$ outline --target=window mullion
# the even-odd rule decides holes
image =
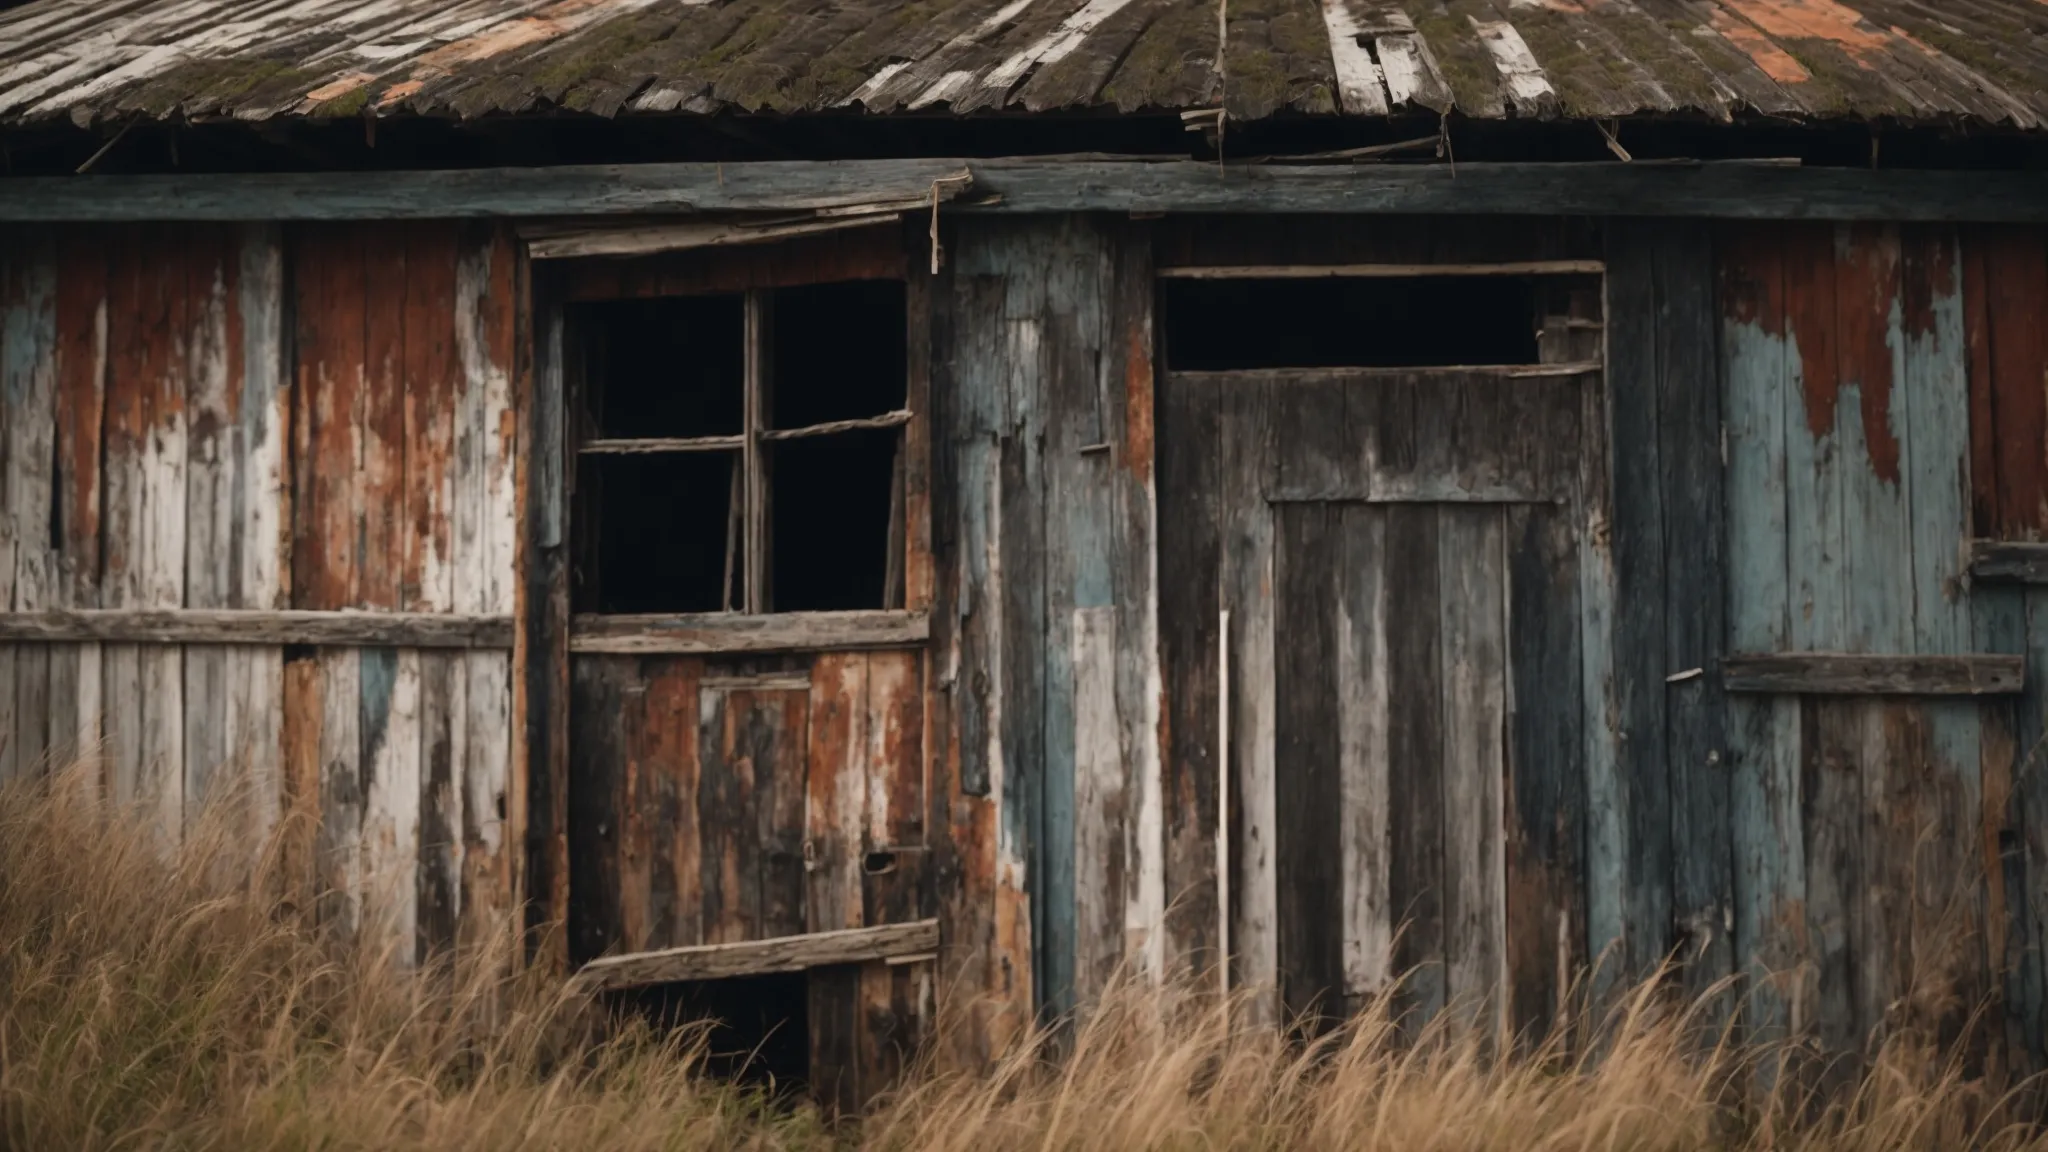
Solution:
[[[772,406],[772,343],[773,339],[772,294],[767,289],[751,289],[745,296],[744,451],[744,610],[750,613],[771,612],[769,570],[771,565],[769,465],[762,435]]]

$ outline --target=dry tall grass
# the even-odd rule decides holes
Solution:
[[[1486,1039],[1443,1028],[1406,1043],[1375,1014],[1306,1048],[1230,1024],[1212,999],[1190,989],[1120,989],[1071,1037],[1038,1037],[983,1074],[924,1072],[865,1117],[830,1125],[809,1110],[707,1080],[689,1041],[602,1023],[548,981],[512,971],[510,941],[417,973],[398,970],[376,952],[331,943],[253,879],[262,869],[224,804],[167,856],[141,821],[99,811],[60,779],[57,787],[0,790],[0,1147],[13,1148],[579,1149],[1135,1149],[1849,1149],[2048,1148],[2048,1140],[1931,1053],[1902,1039],[1884,1050],[1852,1095],[1826,1108],[1786,1090],[1757,1102],[1755,1069],[1787,1054],[1699,1044],[1697,1023],[1647,989],[1610,1020],[1599,1061],[1547,1050],[1513,1060],[1488,1060]]]

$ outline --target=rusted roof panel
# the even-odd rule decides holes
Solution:
[[[1287,112],[1371,116],[1421,108],[1483,118],[1762,114],[2040,127],[2048,118],[2048,0],[1707,0],[1230,0],[1222,29],[1215,0],[44,0],[0,15],[0,121],[317,117],[414,114],[471,118],[564,109],[606,116],[667,112],[946,111],[1225,108],[1239,120]]]

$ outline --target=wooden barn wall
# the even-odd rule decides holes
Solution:
[[[19,612],[66,608],[317,609],[511,615],[515,574],[514,409],[520,268],[504,229],[436,223],[292,227],[179,225],[10,232],[0,306],[0,484],[4,484],[0,607]],[[217,781],[247,779],[254,833],[293,813],[309,839],[287,845],[295,877],[332,887],[320,915],[352,927],[373,917],[405,956],[456,940],[459,923],[489,924],[516,892],[509,828],[517,823],[510,651],[110,644],[15,644],[0,650],[0,780],[87,755],[114,800],[150,805],[172,837],[192,824]]]
[[[1722,393],[1726,407],[1730,646],[1737,651],[1944,654],[2042,651],[2028,593],[1969,583],[1963,543],[1974,533],[2034,539],[2042,524],[2044,360],[2040,334],[2048,281],[2040,233],[1787,222],[1730,226],[1718,235]],[[1857,1051],[1877,1029],[1915,1026],[1950,1041],[1979,1026],[1971,1044],[1985,1060],[2038,1065],[2041,1053],[2039,891],[2044,881],[2038,784],[2015,761],[2040,735],[2040,659],[2033,659],[2024,701],[1852,696],[1730,695],[1727,811],[1734,845],[1733,936],[1743,968],[1755,978],[1754,1012],[1769,1034],[1799,1034],[1835,1051]]]
[[[1150,247],[1139,224],[1076,218],[962,221],[948,239],[948,262],[933,290],[934,534],[940,609],[933,615],[935,664],[934,797],[950,835],[940,892],[954,983],[988,996],[980,1042],[998,1044],[1032,1007],[1058,1012],[1099,992],[1121,962],[1156,971],[1162,959],[1165,898],[1158,766],[1162,691],[1158,669],[1152,462],[1152,359]]]

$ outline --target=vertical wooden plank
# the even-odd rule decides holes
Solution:
[[[229,350],[240,392],[235,399],[233,523],[228,564],[234,573],[229,598],[237,608],[277,609],[289,606],[285,574],[290,554],[290,505],[285,449],[290,426],[290,378],[285,364],[283,236],[276,225],[241,225],[236,231],[234,244],[237,296],[230,311]],[[230,757],[247,768],[252,842],[261,845],[283,812],[284,651],[280,647],[236,647],[228,654],[228,736]]]
[[[861,865],[866,846],[870,766],[868,659],[866,653],[824,653],[812,659],[809,716],[806,821],[809,862],[806,902],[806,931],[825,931],[862,926],[864,905]]]
[[[1668,222],[1659,231],[1655,261],[1659,456],[1666,524],[1664,566],[1666,766],[1670,776],[1673,943],[1685,960],[1687,987],[1697,996],[1721,988],[1734,970],[1731,801],[1725,753],[1726,701],[1715,669],[1725,649],[1726,578],[1723,471],[1723,418],[1716,360],[1718,350],[1712,234],[1704,222]],[[1717,994],[1716,1016],[1725,1019],[1736,999]]]
[[[172,609],[183,605],[186,567],[187,373],[194,322],[188,275],[193,264],[192,235],[183,227],[165,230],[151,252],[156,261],[149,275],[153,318],[163,325],[150,334],[151,355],[142,383],[146,434],[140,449],[144,512],[139,539],[141,606]],[[181,828],[185,809],[183,755],[184,700],[181,650],[170,646],[147,646],[140,652],[141,708],[138,755],[163,827],[175,839]]]
[[[1848,651],[1906,651],[1913,645],[1912,537],[1905,497],[1901,341],[1899,331],[1900,245],[1897,227],[1859,224],[1836,228],[1836,331],[1840,398],[1837,408],[1838,471],[1843,497],[1843,585],[1836,594],[1846,601]],[[1901,737],[1917,707],[1901,702],[1872,702],[1857,709],[1863,742],[1859,759],[1861,850],[1859,871],[1842,877],[1856,982],[1854,1037],[1858,1044],[1884,1024],[1889,1006],[1901,999],[1911,958],[1900,954],[1916,835],[1918,794],[1912,782],[1914,749]]]
[[[280,698],[284,714],[291,719],[282,732],[280,790],[283,833],[279,845],[280,883],[283,900],[310,922],[321,911],[315,900],[320,864],[321,783],[323,774],[320,727],[325,713],[318,659],[309,654],[284,662]]]
[[[459,612],[511,614],[518,518],[511,465],[517,449],[511,399],[515,311],[513,246],[506,231],[494,225],[463,226],[457,258],[454,307],[454,342],[463,373],[455,434],[452,554],[455,609]],[[482,932],[510,911],[513,853],[505,838],[505,812],[510,783],[511,733],[511,673],[508,655],[501,652],[464,653],[464,756],[462,764],[465,860],[464,905],[467,920]]]
[[[623,935],[619,843],[627,797],[627,759],[631,752],[620,720],[626,712],[625,683],[636,678],[638,661],[627,657],[583,656],[570,662],[569,736],[565,838],[576,895],[568,904],[566,925],[568,961],[582,963],[619,947]],[[451,722],[451,734],[466,734],[466,725]],[[686,805],[693,812],[699,809],[699,798],[692,794]],[[462,760],[451,757],[454,772],[460,772]]]
[[[1855,921],[1860,876],[1865,865],[1862,840],[1863,776],[1871,771],[1883,778],[1883,763],[1864,764],[1864,714],[1881,715],[1882,704],[1851,700],[1822,700],[1802,699],[1802,815],[1806,845],[1806,929],[1811,935],[1816,976],[1813,983],[1814,1003],[1794,1009],[1794,1021],[1808,1020],[1824,1052],[1839,1053],[1859,1051],[1863,1037],[1858,1026],[1867,973],[1859,969],[1853,950],[1859,925]]]
[[[237,574],[231,559],[238,535],[235,494],[241,482],[236,470],[235,436],[241,392],[239,253],[232,230],[201,225],[189,231],[190,261],[183,290],[189,299],[190,320],[183,373],[187,389],[188,453],[184,507],[186,527],[182,564],[186,607],[217,609],[231,607]],[[235,772],[228,726],[230,649],[215,645],[191,645],[183,655],[185,823],[189,826],[199,815],[218,774]]]
[[[404,250],[386,260],[402,267],[401,314],[394,321],[403,334],[393,380],[402,409],[402,510],[397,545],[402,551],[397,588],[402,607],[413,612],[454,612],[456,558],[451,537],[455,512],[456,426],[463,401],[465,376],[454,327],[458,254],[456,229],[438,220],[396,228],[389,243]],[[419,777],[418,947],[423,959],[429,951],[453,947],[463,937],[467,791],[464,770],[468,758],[467,657],[462,653],[422,652],[416,655],[419,666]]]
[[[55,452],[55,498],[60,559],[58,601],[63,607],[90,608],[99,607],[100,566],[102,425],[106,399],[108,258],[102,229],[74,229],[61,234],[56,306],[57,348]],[[101,676],[100,645],[57,646],[52,652],[51,737],[60,757],[98,757]]]
[[[641,819],[652,824],[649,947],[672,947],[704,943],[700,872],[703,860],[698,806],[698,751],[701,660],[672,658],[644,666],[643,722]]]
[[[1114,259],[1110,326],[1105,338],[1102,409],[1105,415],[1104,441],[1112,446],[1112,574],[1119,635],[1115,690],[1124,783],[1124,929],[1131,961],[1156,978],[1163,976],[1167,949],[1164,805],[1161,749],[1165,709],[1159,613],[1159,539],[1155,478],[1156,458],[1152,235],[1147,224],[1131,223],[1110,234]]]
[[[1961,285],[1961,262],[1952,228],[1926,226],[1901,229],[1900,386],[1903,397],[1897,404],[1905,450],[1905,492],[1912,544],[1912,643],[1916,652],[1951,653],[1975,650],[1967,578],[1958,541],[1970,534],[1971,460],[1969,357]],[[1996,846],[2004,821],[2005,797],[1998,798],[1994,820],[1985,822],[1987,792],[2006,793],[1998,778],[2010,768],[1985,756],[2004,756],[2002,740],[1986,741],[1984,718],[2005,711],[2010,705],[1931,701],[1923,704],[1931,752],[1922,785],[1929,797],[1916,830],[1915,882],[1906,933],[1909,939],[1923,924],[1957,924],[1949,944],[1907,968],[1916,989],[1953,989],[1953,1001],[1916,996],[1915,1009],[1932,1009],[1914,1022],[1960,1041],[1971,1011],[1991,999],[1996,1017],[1997,976],[2004,968],[2002,868]],[[1998,1028],[1978,1023],[1968,1047],[1981,1058]]]
[[[1582,886],[1586,780],[1579,763],[1584,741],[1579,618],[1578,549],[1570,516],[1562,510],[1519,504],[1504,509],[1507,577],[1508,784],[1503,793],[1506,922],[1503,947],[1507,981],[1503,1002],[1509,1028],[1525,1041],[1543,1039],[1551,1027],[1569,1027],[1569,993],[1586,966],[1585,904]]]
[[[1391,902],[1389,846],[1390,816],[1390,623],[1395,612],[1407,610],[1393,601],[1389,583],[1385,509],[1352,505],[1337,509],[1334,648],[1338,738],[1338,859],[1341,888],[1340,920],[1343,989],[1351,1008],[1383,991],[1396,976],[1392,953],[1398,926]]]
[[[1626,843],[1622,822],[1618,697],[1615,690],[1615,634],[1618,606],[1617,574],[1612,536],[1615,515],[1612,468],[1613,419],[1611,393],[1619,378],[1610,359],[1608,373],[1590,382],[1581,395],[1581,446],[1575,514],[1579,548],[1584,755],[1587,800],[1584,883],[1587,927],[1587,953],[1594,964],[1594,990],[1610,989],[1625,967],[1623,893]],[[1611,281],[1604,282],[1595,312],[1604,325],[1612,311],[1612,301],[1624,298]],[[1608,354],[1603,330],[1601,354]]]
[[[1507,730],[1506,562],[1502,508],[1445,505],[1440,512],[1441,652],[1443,667],[1445,922],[1447,990],[1450,1000],[1484,1034],[1496,1032],[1503,1005],[1505,923],[1502,784],[1506,774],[1503,743]]]
[[[1995,394],[1990,329],[1992,283],[1989,270],[1989,250],[1996,242],[1990,229],[1970,226],[1959,230],[1960,281],[1957,292],[1963,313],[1968,387],[1968,421],[1970,446],[1971,536],[1994,538],[2000,533],[2003,522],[2000,505],[1999,433],[1996,425],[1998,406]]]
[[[0,294],[0,393],[7,410],[0,418],[5,438],[0,494],[5,498],[5,523],[0,525],[0,564],[10,569],[0,577],[0,603],[17,612],[56,607],[59,541],[53,537],[50,516],[55,485],[52,469],[56,428],[57,327],[56,304],[59,271],[56,247],[50,235],[11,235],[4,257],[5,285]],[[0,691],[10,696],[3,706],[10,715],[0,717],[0,782],[44,767],[49,749],[50,649],[44,645],[18,645],[0,652]]]
[[[109,240],[110,267],[107,304],[107,359],[102,452],[104,483],[101,604],[109,608],[142,608],[140,535],[145,517],[141,452],[147,424],[142,385],[147,366],[146,338],[153,318],[145,289],[149,258],[143,247],[148,233],[139,226],[118,229]],[[139,803],[143,781],[139,734],[141,719],[140,647],[134,645],[106,645],[102,653],[102,674],[107,796],[124,807]]]
[[[2048,443],[2048,396],[2042,382],[2048,367],[2048,336],[2039,319],[2048,281],[2048,231],[2039,228],[1989,227],[1973,230],[1974,248],[1982,262],[1989,376],[1997,468],[1998,516],[1994,534],[2005,539],[2039,539],[2048,533],[2048,455],[2041,446]]]
[[[1215,875],[1217,793],[1225,761],[1217,748],[1218,680],[1217,612],[1222,600],[1220,390],[1214,380],[1170,380],[1160,402],[1158,572],[1170,575],[1159,583],[1160,656],[1164,698],[1162,755],[1164,826],[1163,890],[1167,900],[1164,953],[1169,962],[1202,971],[1218,962]]]
[[[1786,291],[1782,225],[1748,223],[1724,229],[1718,240],[1722,326],[1721,374],[1729,444],[1726,490],[1729,642],[1737,652],[1789,651],[1787,396],[1796,392],[1797,351],[1786,324]],[[1740,697],[1728,700],[1736,960],[1748,979],[1748,1021],[1754,1036],[1767,1043],[1791,1034],[1801,981],[1810,979],[1804,928],[1804,842],[1800,820],[1799,701],[1794,697]]]
[[[1337,555],[1342,543],[1338,508],[1324,503],[1288,503],[1277,507],[1274,529],[1274,629],[1289,641],[1276,647],[1273,659],[1275,699],[1273,770],[1274,813],[1275,952],[1285,1018],[1319,1032],[1319,1021],[1342,1013],[1344,931],[1342,859],[1342,772],[1338,654]]]
[[[1443,769],[1447,738],[1444,730],[1441,551],[1438,508],[1428,505],[1391,505],[1386,512],[1386,578],[1390,605],[1400,605],[1387,619],[1388,687],[1389,902],[1398,933],[1394,949],[1393,972],[1405,981],[1398,1004],[1411,1029],[1442,1011],[1446,1004],[1446,821]]]
[[[417,952],[417,904],[419,869],[420,805],[422,793],[420,716],[420,654],[416,649],[359,648],[361,832],[360,866],[363,927],[380,950],[388,949],[399,963],[410,962]]]
[[[1222,606],[1230,612],[1231,698],[1224,703],[1230,710],[1229,778],[1237,791],[1232,813],[1231,939],[1235,984],[1260,990],[1253,1012],[1269,1024],[1279,1019],[1276,852],[1275,741],[1276,737],[1273,513],[1263,497],[1272,488],[1274,463],[1271,386],[1265,382],[1233,382],[1221,402],[1221,488],[1228,495],[1222,514]]]
[[[1090,1003],[1102,992],[1125,957],[1129,858],[1126,825],[1132,814],[1119,738],[1117,679],[1117,610],[1104,605],[1073,610],[1071,664],[1074,676],[1075,824],[1073,868],[1075,899],[1075,995],[1078,1003]]]
[[[1594,776],[1596,856],[1611,849],[1601,834],[1619,830],[1625,843],[1620,908],[1623,971],[1632,979],[1647,976],[1671,948],[1673,855],[1670,775],[1666,762],[1666,677],[1674,670],[1668,662],[1665,612],[1631,607],[1612,616],[1612,679],[1588,690],[1608,694],[1610,714],[1601,720],[1618,742],[1613,796],[1621,811],[1613,825],[1601,818],[1605,780]],[[1662,498],[1666,463],[1662,451],[1660,320],[1656,272],[1664,225],[1658,222],[1612,222],[1608,237],[1608,374],[1613,518],[1610,525],[1615,605],[1661,605],[1666,592],[1666,526]],[[1608,946],[1596,933],[1595,952]]]
[[[318,650],[320,714],[317,727],[320,771],[318,794],[319,832],[316,841],[315,879],[319,889],[319,922],[343,939],[354,939],[363,927],[363,842],[364,804],[362,727],[366,710],[362,680],[366,659],[374,650],[326,648]],[[388,692],[390,684],[373,681],[371,688]]]
[[[805,931],[806,860],[804,855],[808,766],[808,692],[777,689],[753,694],[748,721],[748,755],[752,761],[757,799],[757,822],[754,830],[760,849],[756,880],[761,892],[759,922],[752,928],[758,938],[794,935]],[[860,860],[856,858],[853,871],[859,876]]]

